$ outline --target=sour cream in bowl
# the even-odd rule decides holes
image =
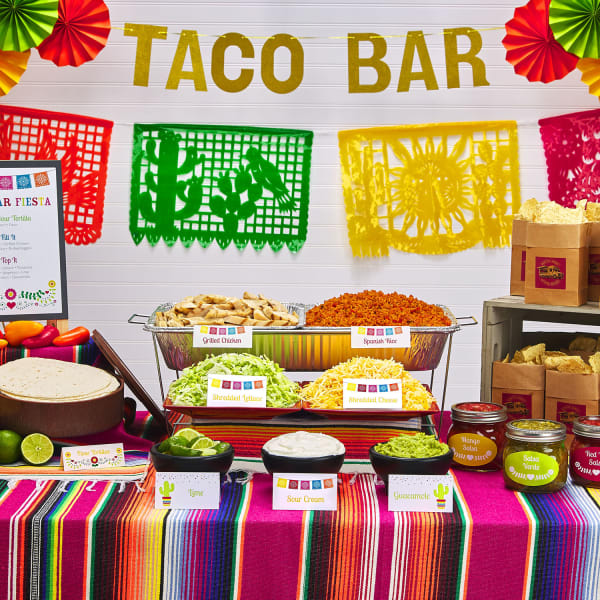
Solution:
[[[298,431],[277,436],[266,442],[261,451],[264,464],[269,473],[337,473],[343,464],[345,455],[345,447],[339,440],[326,434],[302,431]]]

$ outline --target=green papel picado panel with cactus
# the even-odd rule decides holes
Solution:
[[[258,251],[268,243],[275,252],[285,245],[293,252],[298,251],[306,241],[309,200],[310,171],[313,131],[250,127],[165,124],[134,124],[130,217],[130,232],[135,243],[140,244],[144,238],[154,247],[161,239],[170,247],[179,240],[187,248],[197,241],[205,248],[215,240],[223,250],[232,243],[241,250],[249,243]]]

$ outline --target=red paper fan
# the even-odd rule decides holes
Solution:
[[[59,16],[51,35],[38,46],[39,53],[42,58],[53,61],[57,66],[78,66],[87,61],[93,60],[106,45],[110,30],[109,10],[103,0],[59,0]]]
[[[540,81],[546,83],[562,78],[575,69],[578,61],[578,57],[565,51],[561,45],[554,39],[554,35],[549,25],[549,8],[550,0],[530,0],[526,5],[515,9],[513,19],[507,22],[505,26],[507,33],[502,42],[507,51],[506,60],[512,64],[516,73],[525,77],[530,81]]]

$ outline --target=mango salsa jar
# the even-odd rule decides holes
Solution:
[[[452,423],[448,433],[448,445],[454,450],[453,467],[465,470],[478,471],[493,471],[502,469],[502,451],[504,444],[504,429],[507,416],[506,407],[499,404],[478,402],[464,402],[451,406]]]
[[[573,483],[587,487],[600,488],[600,415],[593,416],[584,416],[576,418],[573,424],[573,432],[575,436],[570,449],[570,456],[569,467]]]
[[[543,493],[558,491],[565,485],[567,479],[568,461],[568,453],[565,446],[566,428],[564,424],[556,421],[541,419],[518,419],[508,423],[506,429],[506,443],[503,454],[504,462],[503,469],[504,481],[507,488],[520,492]]]

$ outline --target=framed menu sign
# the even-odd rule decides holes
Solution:
[[[63,319],[68,318],[64,232],[61,163],[57,160],[41,160],[37,161],[0,161],[0,321],[23,319]]]

